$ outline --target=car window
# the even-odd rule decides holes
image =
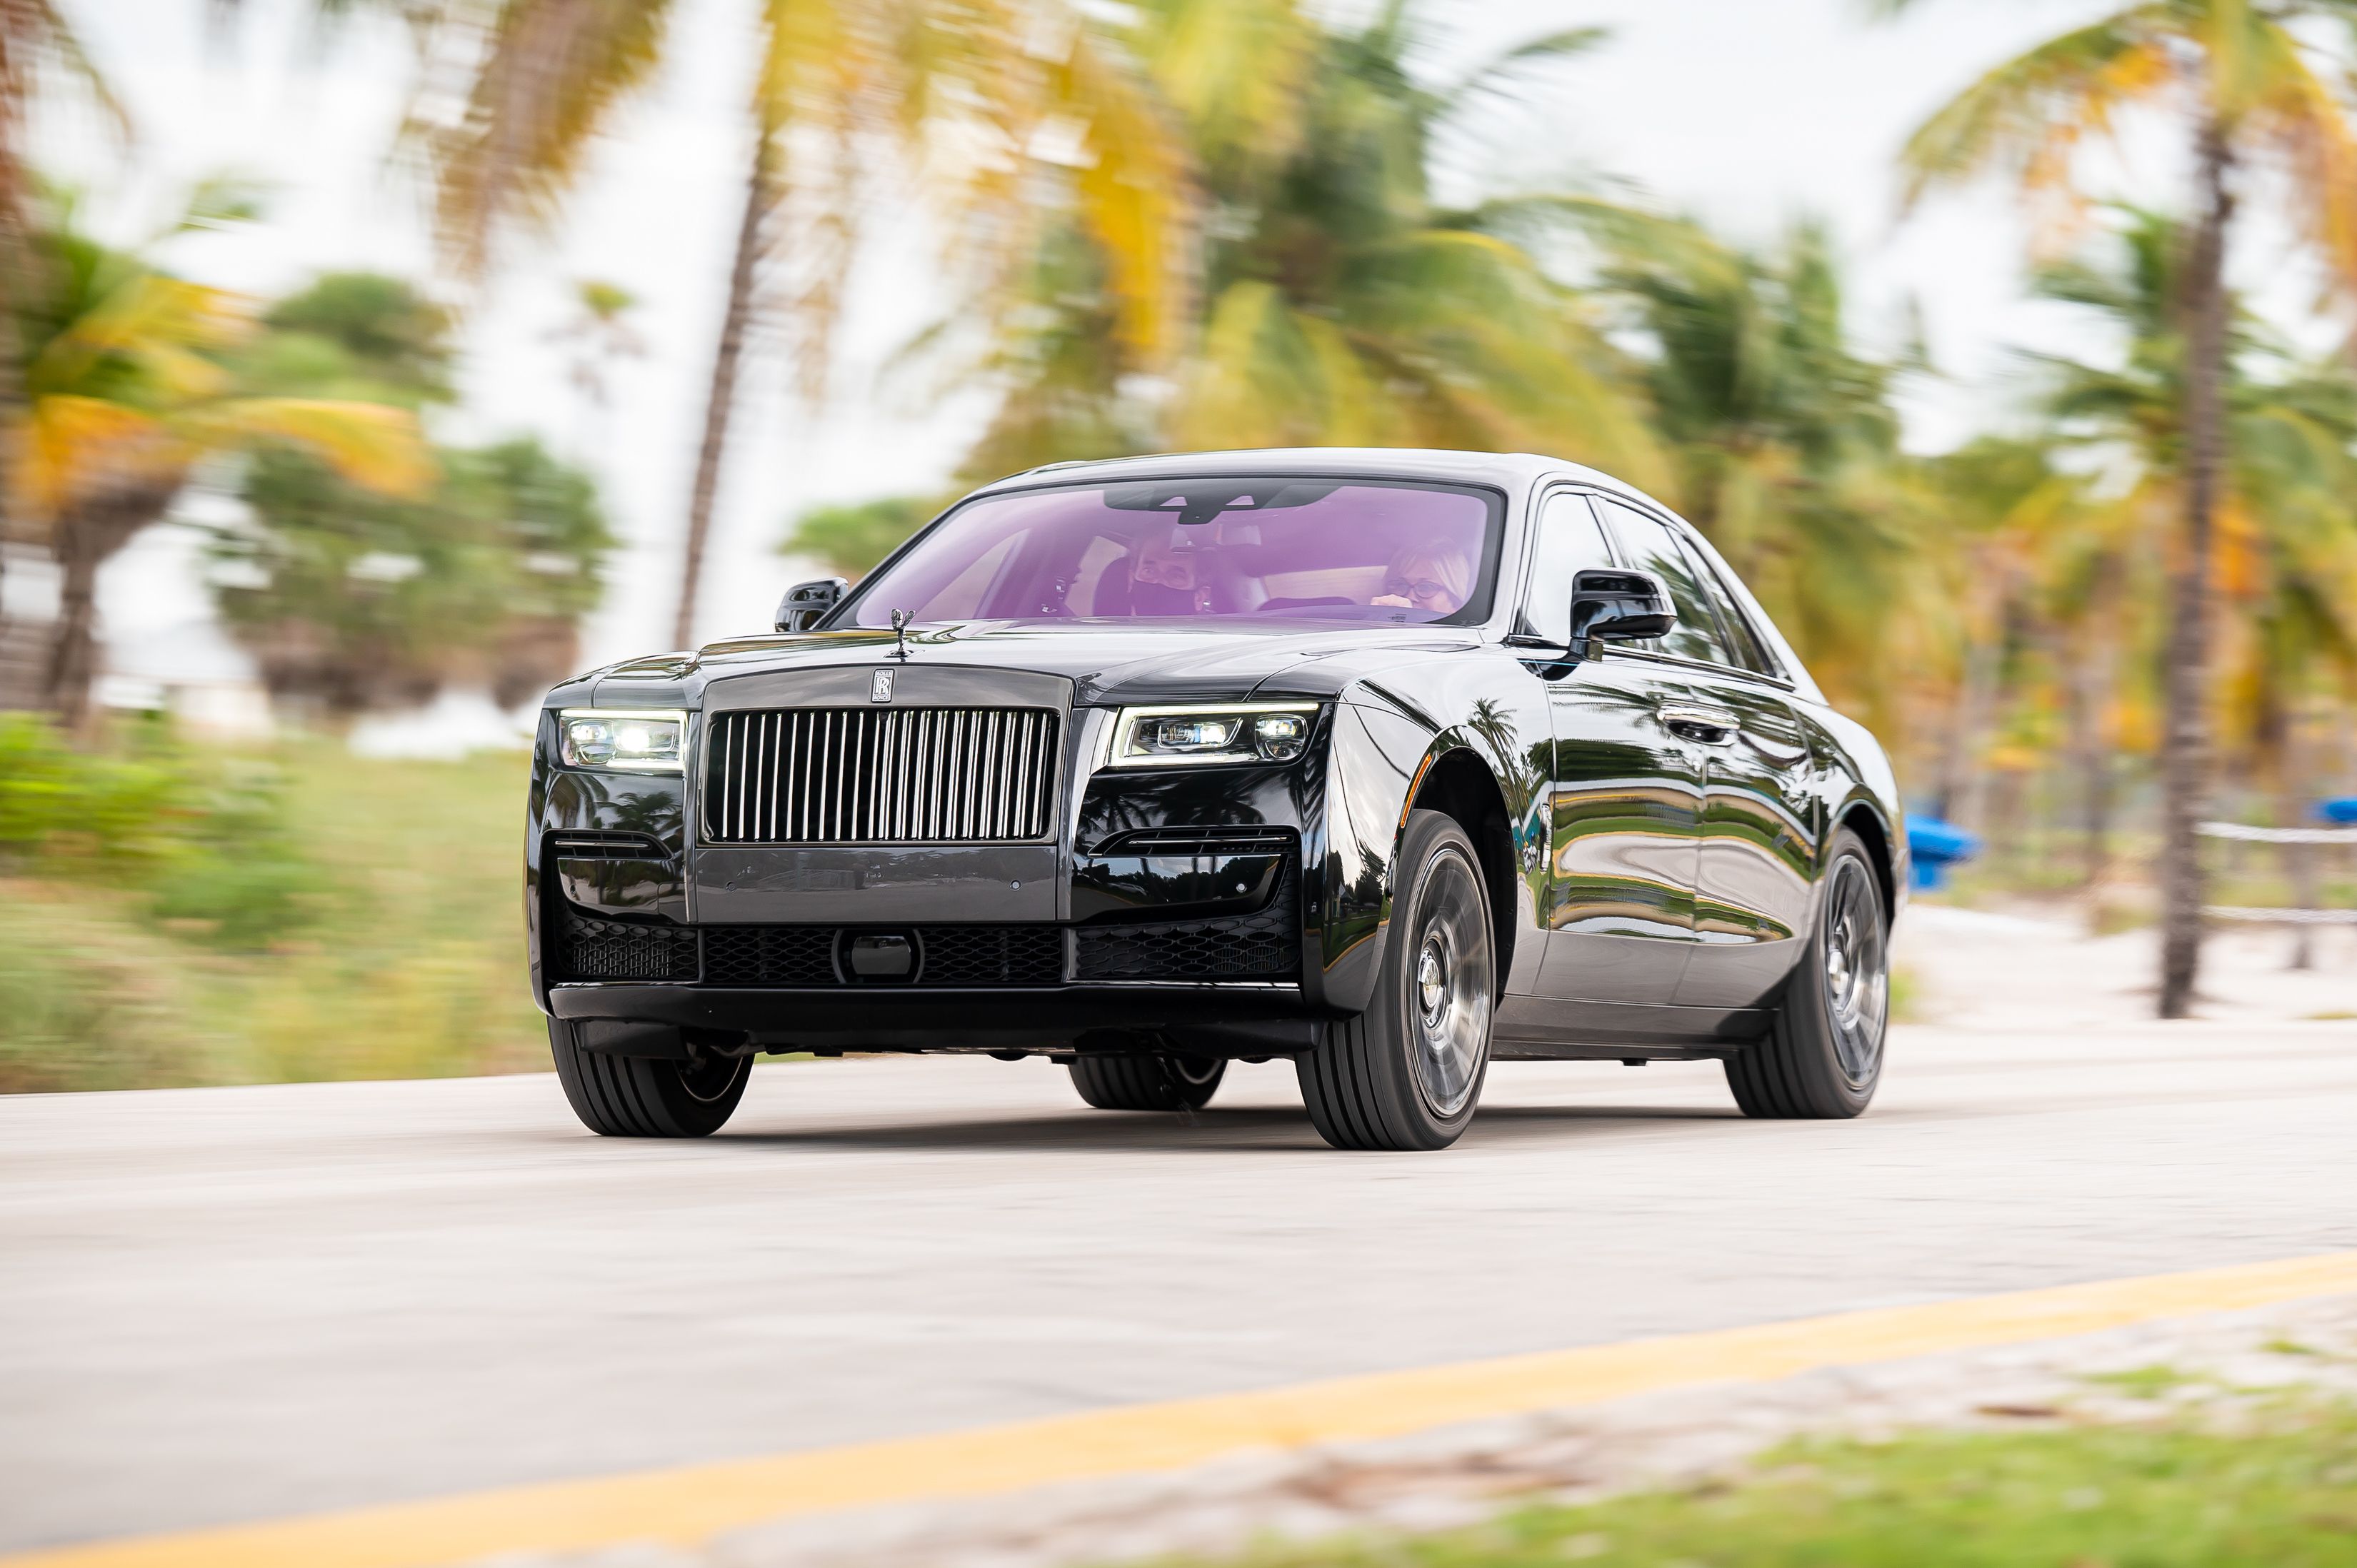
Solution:
[[[914,618],[920,623],[975,618],[985,596],[1000,574],[1001,567],[1024,542],[1028,531],[1019,531],[1005,536],[971,560],[958,574],[914,608]]]
[[[980,495],[961,504],[859,586],[841,624],[888,626],[895,610],[911,611],[920,626],[970,619],[1279,618],[1370,625],[1477,624],[1489,614],[1503,531],[1504,497],[1490,488],[1403,480],[1244,473],[1186,478],[1071,484]]]
[[[1696,571],[1666,523],[1608,498],[1598,498],[1598,503],[1630,564],[1657,574],[1667,586],[1677,613],[1677,624],[1665,638],[1638,641],[1631,646],[1689,660],[1724,664],[1736,663],[1723,640]]]
[[[1567,644],[1570,635],[1571,596],[1575,575],[1581,570],[1614,565],[1602,531],[1585,495],[1564,490],[1546,499],[1540,517],[1523,614],[1532,634],[1558,644]]]
[[[1732,651],[1735,665],[1758,673],[1775,674],[1775,666],[1763,650],[1725,582],[1707,558],[1687,540],[1680,540],[1684,553],[1718,617],[1720,628]]]

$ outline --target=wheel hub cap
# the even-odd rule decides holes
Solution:
[[[1409,977],[1413,1066],[1419,1093],[1436,1114],[1454,1117],[1470,1099],[1487,1052],[1492,983],[1488,929],[1475,872],[1461,857],[1450,852],[1431,862],[1417,918],[1416,956]]]
[[[1844,859],[1836,865],[1826,897],[1824,940],[1827,1021],[1841,1067],[1853,1084],[1865,1084],[1874,1074],[1883,1043],[1888,1003],[1888,967],[1878,901],[1866,868],[1855,859]]]

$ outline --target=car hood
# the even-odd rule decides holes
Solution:
[[[1020,671],[1062,676],[1074,682],[1076,703],[1084,705],[1268,696],[1332,697],[1370,672],[1395,664],[1479,646],[1478,630],[1456,628],[1303,628],[1299,623],[1232,626],[1061,624],[971,622],[911,631],[907,638],[908,665]],[[697,705],[710,682],[749,674],[844,666],[871,667],[895,652],[895,636],[888,630],[856,629],[738,639],[714,643],[693,654],[666,654],[610,666],[556,688],[549,701],[628,706]]]

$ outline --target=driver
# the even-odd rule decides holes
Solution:
[[[1405,547],[1394,555],[1386,572],[1382,592],[1370,601],[1371,606],[1422,609],[1437,617],[1453,614],[1463,606],[1472,585],[1471,562],[1464,551],[1450,541],[1435,539]]]
[[[1199,610],[1197,558],[1194,552],[1182,547],[1170,529],[1157,529],[1144,535],[1134,549],[1131,564],[1131,614],[1135,617],[1184,616],[1195,614]]]

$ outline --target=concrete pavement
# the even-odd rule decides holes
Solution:
[[[1857,1123],[1748,1123],[1734,1116],[1716,1066],[1501,1065],[1469,1139],[1442,1156],[1337,1155],[1316,1142],[1283,1064],[1239,1069],[1211,1112],[1190,1119],[1087,1112],[1047,1064],[950,1058],[766,1065],[727,1133],[700,1145],[601,1142],[579,1133],[550,1078],[193,1090],[0,1101],[0,1546],[19,1547],[900,1435],[1314,1378],[2357,1247],[2357,1025],[2093,1026],[2056,1034],[1901,1028],[1876,1110]]]

